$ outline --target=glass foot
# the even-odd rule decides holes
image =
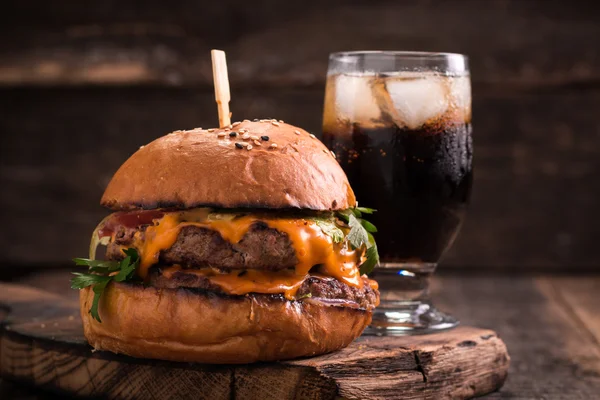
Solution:
[[[429,303],[420,301],[408,301],[404,302],[396,302],[391,308],[389,303],[383,307],[375,308],[371,324],[364,331],[363,335],[390,336],[416,335],[436,332],[453,328],[459,324],[459,321],[453,317],[438,310]]]

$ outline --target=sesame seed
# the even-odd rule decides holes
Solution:
[[[257,146],[261,146],[261,142],[257,140],[253,140],[253,143]]]
[[[332,151],[331,152],[332,156],[335,158],[337,158],[335,153]]]
[[[295,130],[294,132],[296,135],[300,135],[300,131],[299,130]]]
[[[317,137],[313,134],[309,134],[310,137],[314,139]]]
[[[272,143],[269,147],[273,149],[277,148],[278,147],[276,143]]]
[[[225,137],[226,135],[226,133],[225,132],[221,132],[216,135],[221,138],[221,137]]]
[[[239,149],[241,149],[245,146],[241,143],[235,143],[235,146]]]
[[[237,121],[239,122],[235,122],[230,126],[234,127],[240,124],[242,122]]]
[[[271,124],[275,126],[279,126],[279,123],[275,121],[271,121]]]
[[[248,119],[244,119],[243,122],[250,122],[250,120]]]
[[[246,133],[246,135],[245,133],[242,137],[243,140],[247,140],[250,139],[250,135]]]
[[[249,137],[253,140],[257,140],[260,138],[258,136],[252,135]]]
[[[284,121],[283,120],[279,120],[279,123],[284,123]]]
[[[253,147],[252,145],[248,144],[246,148],[249,152]]]
[[[269,136],[264,135],[260,137],[262,138],[261,139],[264,141],[269,141]]]
[[[138,148],[141,149],[142,149],[146,146],[143,145]]]
[[[230,137],[234,137],[238,135],[237,134],[236,132],[230,132],[229,135]]]
[[[253,119],[253,122],[258,122],[259,120],[260,119],[255,119],[257,118]]]
[[[198,128],[194,128],[197,130],[202,130],[202,127],[196,127]]]
[[[328,150],[324,149],[322,151],[326,154],[328,154]]]
[[[229,131],[231,129],[227,127],[223,129],[226,131]]]
[[[265,119],[261,119],[260,122],[269,122],[270,120]]]
[[[209,129],[208,130],[209,134],[210,133],[214,132],[215,129],[213,128]]]
[[[249,131],[247,129],[243,128],[238,131],[241,133],[246,133]]]
[[[234,126],[231,124],[227,126],[229,127],[228,128],[230,129]]]

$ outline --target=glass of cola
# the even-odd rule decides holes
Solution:
[[[455,239],[463,220],[470,193],[473,174],[472,165],[471,88],[467,57],[459,54],[413,52],[370,51],[334,53],[330,55],[325,98],[323,124],[323,142],[334,152],[345,171],[361,205],[378,209],[369,219],[379,228],[376,237],[382,265],[374,270],[374,278],[380,283],[381,303],[375,312],[367,334],[417,334],[451,328],[459,324],[455,318],[436,309],[429,299],[429,279],[441,257]]]

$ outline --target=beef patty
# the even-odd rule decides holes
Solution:
[[[322,299],[342,301],[353,303],[359,307],[365,309],[373,309],[377,304],[379,295],[378,291],[371,288],[366,278],[362,278],[364,283],[362,288],[352,287],[333,278],[312,276],[305,280],[296,293],[296,298],[301,299]],[[149,275],[150,281],[150,285],[155,287],[172,289],[181,288],[191,288],[209,291],[219,293],[224,293],[220,287],[210,282],[208,278],[182,270],[174,272],[169,278],[163,275],[160,267],[151,267]]]
[[[275,271],[292,268],[298,263],[292,243],[286,234],[270,227],[266,224],[259,221],[252,225],[239,243],[231,243],[223,239],[218,232],[210,229],[196,226],[183,226],[172,248],[160,252],[159,262],[164,265],[178,264],[185,268],[194,268],[213,267],[223,269],[261,269]],[[108,244],[106,258],[110,260],[118,260],[124,257],[120,249],[131,245],[136,232],[140,231],[143,239],[144,232],[147,226],[136,228],[129,228],[121,227],[117,230],[114,242]]]

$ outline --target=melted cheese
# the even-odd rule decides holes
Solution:
[[[138,235],[138,242],[143,242],[140,255],[141,259],[139,273],[142,278],[146,278],[148,269],[154,264],[158,262],[160,251],[170,248],[175,242],[179,234],[181,228],[192,225],[211,229],[219,232],[223,238],[231,243],[238,243],[256,220],[249,217],[243,217],[233,221],[229,220],[219,220],[200,222],[184,222],[180,223],[179,216],[175,213],[169,213],[157,221],[155,225],[148,227],[145,232],[145,237],[143,241],[139,239],[139,232],[135,235]]]
[[[307,275],[311,268],[316,265],[322,265],[321,272],[327,276],[331,276],[349,285],[359,287],[363,284],[356,266],[357,255],[356,251],[347,249],[341,245],[333,243],[330,237],[324,234],[321,229],[312,221],[301,219],[268,219],[263,221],[270,227],[287,234],[293,245],[299,262],[295,267],[296,275],[303,276]]]
[[[378,290],[379,289],[379,285],[378,282],[372,279],[368,279],[368,283],[370,287],[374,290]]]
[[[145,238],[140,249],[138,245],[138,251],[140,254],[140,266],[138,270],[138,274],[145,279],[150,266],[157,263],[160,251],[171,247],[174,243],[179,233],[179,221],[175,214],[168,214],[163,217],[153,226],[148,227],[145,232]],[[139,230],[136,234],[136,242],[141,242]]]
[[[146,229],[143,241],[137,236],[141,261],[138,273],[142,278],[146,278],[150,267],[158,262],[160,252],[169,248],[175,243],[182,227],[189,226],[203,227],[219,232],[223,238],[233,244],[240,242],[252,225],[259,221],[274,229],[287,234],[294,247],[298,263],[293,271],[280,271],[276,272],[251,270],[240,276],[238,271],[227,273],[209,273],[210,269],[192,270],[187,271],[201,274],[230,294],[263,293],[283,293],[288,298],[292,298],[314,265],[320,265],[320,274],[333,277],[351,286],[362,287],[363,282],[356,264],[358,256],[357,252],[348,248],[341,244],[335,244],[312,220],[285,218],[259,218],[255,216],[245,216],[228,220],[204,220],[196,222],[181,222],[179,213],[168,213]]]
[[[288,300],[293,300],[297,291],[305,280],[309,275],[301,276],[297,275],[292,271],[281,271],[277,272],[258,270],[244,270],[243,273],[238,270],[223,272],[209,268],[201,269],[186,269],[185,273],[198,275],[209,279],[212,283],[217,285],[227,293],[235,295],[243,295],[249,293],[278,294],[283,294]],[[175,272],[182,270],[178,265],[161,269],[163,274],[167,278],[171,278]]]

